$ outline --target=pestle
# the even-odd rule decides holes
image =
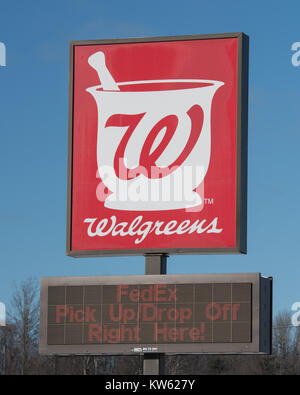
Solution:
[[[89,65],[95,69],[98,75],[101,84],[104,91],[118,91],[120,90],[117,84],[110,73],[105,63],[105,56],[103,52],[100,51],[95,53],[88,58],[88,61]]]

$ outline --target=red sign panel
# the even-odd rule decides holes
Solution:
[[[247,76],[246,66],[247,40],[243,34],[194,36],[71,43],[71,73],[68,220],[67,254],[74,256],[97,255],[137,255],[149,252],[186,253],[217,252],[245,252],[245,199]]]

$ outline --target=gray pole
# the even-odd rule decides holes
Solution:
[[[164,375],[165,355],[162,353],[148,353],[150,354],[145,353],[143,361],[143,375]],[[162,274],[166,274],[167,270],[167,260],[168,254],[158,253],[160,254],[145,254],[145,275]]]

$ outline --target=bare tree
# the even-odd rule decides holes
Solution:
[[[30,365],[37,354],[39,327],[39,308],[38,289],[38,285],[35,280],[30,278],[22,283],[20,287],[16,288],[12,298],[11,306],[8,312],[8,316],[10,321],[15,328],[16,344],[18,344],[19,364],[19,370],[22,375],[30,373]]]
[[[15,341],[15,327],[8,322],[5,324],[7,325],[0,328],[0,370],[2,375],[14,374],[16,370],[18,354],[18,350]]]

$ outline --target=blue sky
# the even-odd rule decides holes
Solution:
[[[274,277],[274,311],[289,309],[295,301],[300,301],[299,232],[300,214],[299,158],[300,136],[299,108],[300,104],[300,68],[292,65],[292,44],[300,41],[299,17],[300,2],[292,0],[275,5],[271,1],[211,0],[188,0],[184,2],[176,0],[129,1],[75,0],[29,1],[0,0],[0,42],[5,43],[7,51],[7,67],[0,67],[0,176],[1,184],[0,207],[0,243],[1,255],[0,278],[0,302],[9,303],[13,290],[13,286],[30,277],[55,276],[144,274],[144,257],[72,259],[65,256],[68,102],[68,47],[71,40],[220,33],[242,31],[250,36],[248,214],[248,254],[240,256],[171,256],[168,261],[168,273],[216,273],[257,272]]]

